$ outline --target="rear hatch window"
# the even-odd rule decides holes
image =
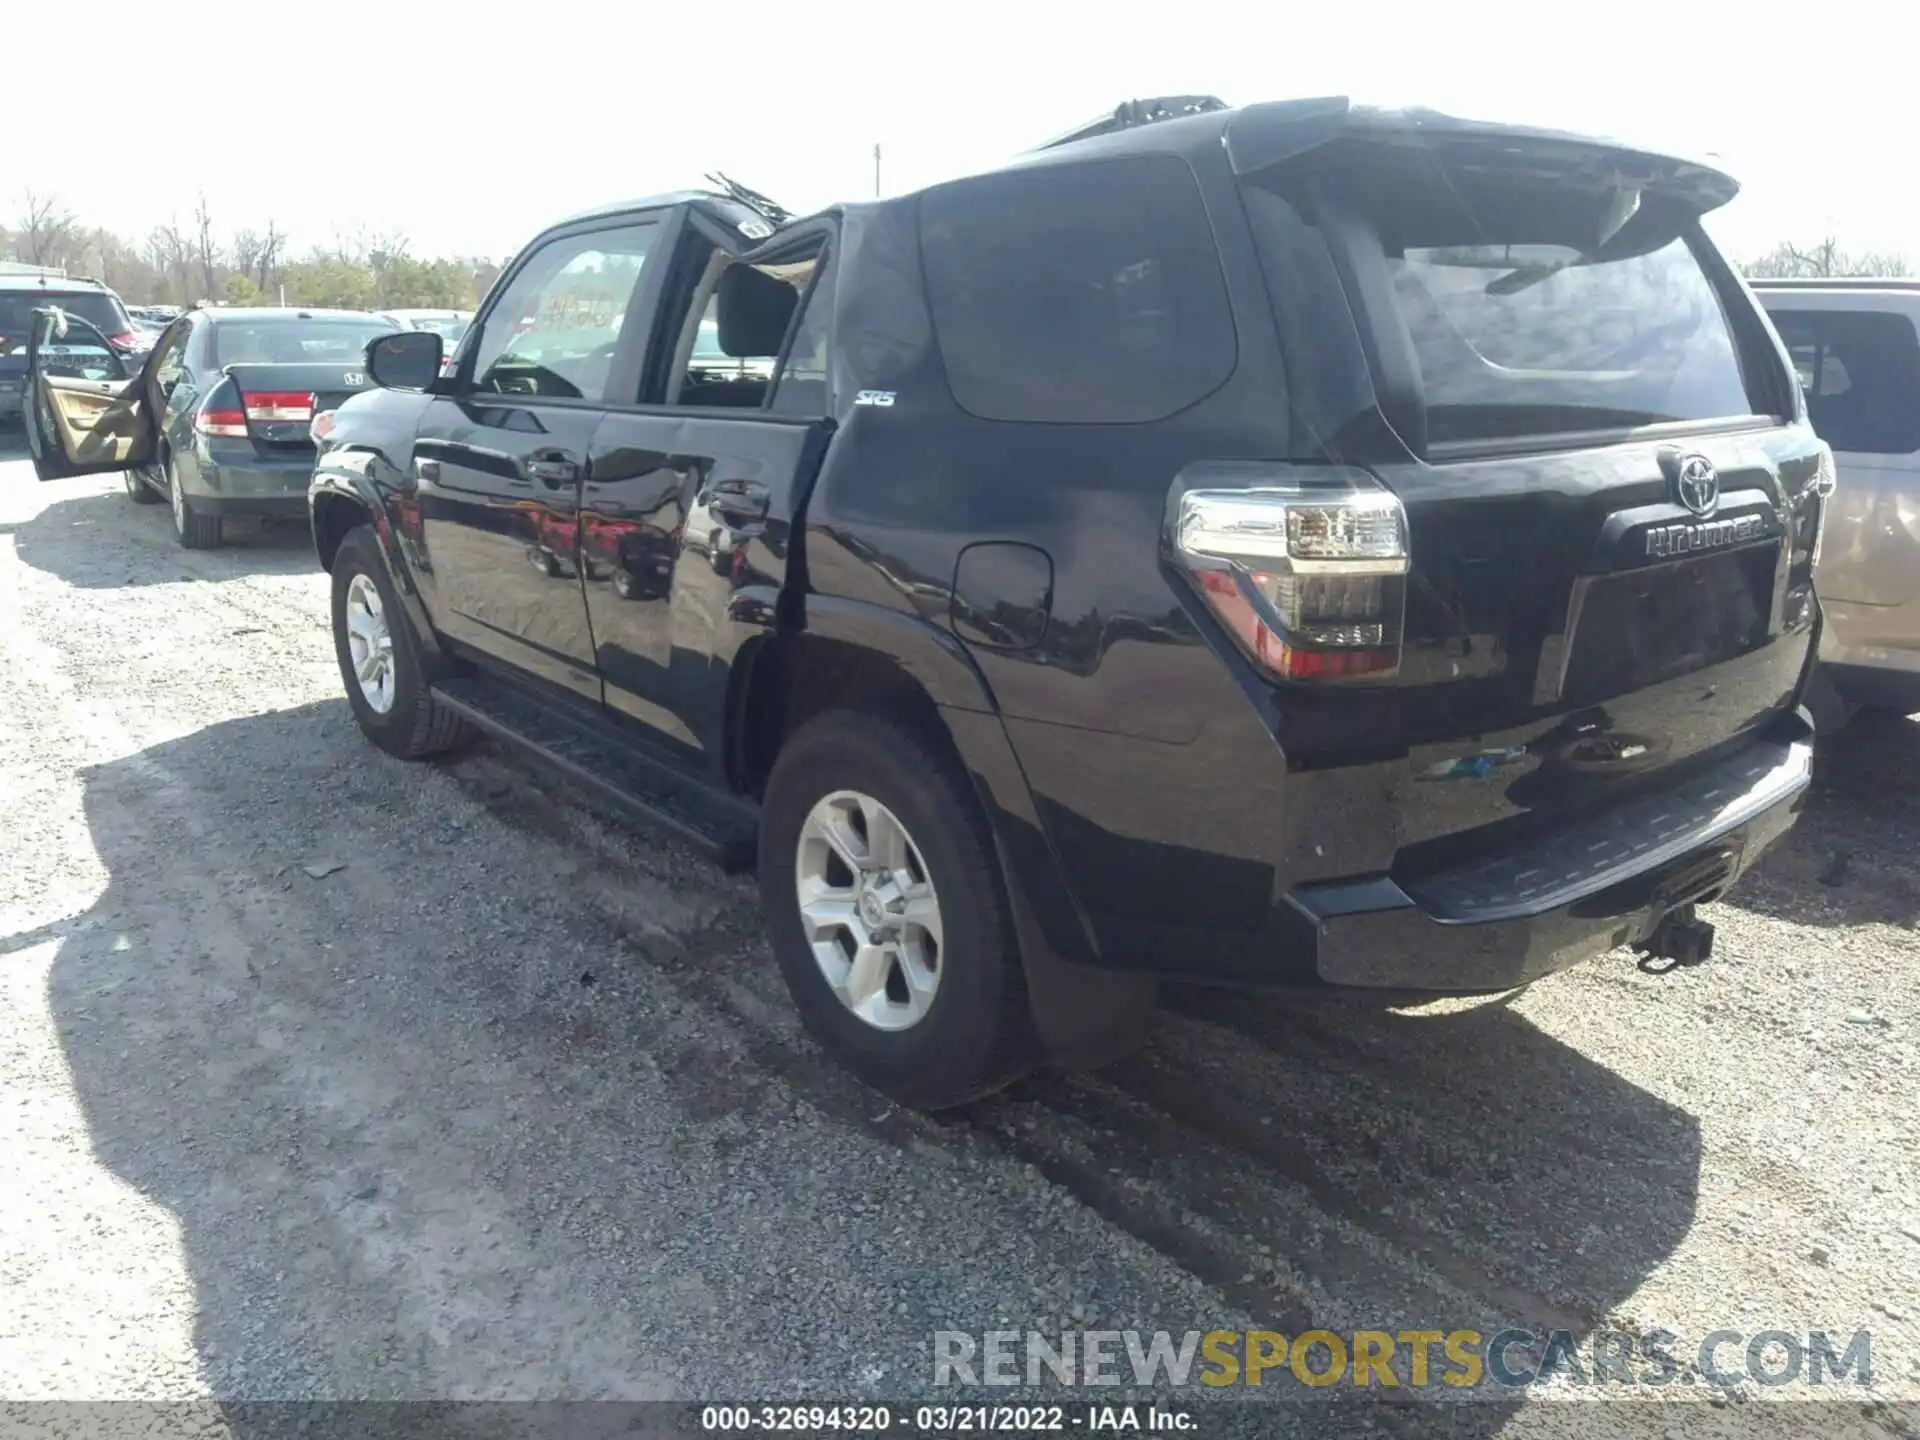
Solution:
[[[1427,445],[1456,445],[1753,416],[1764,394],[1708,270],[1695,208],[1656,187],[1613,184],[1596,164],[1444,144],[1354,142],[1331,144],[1293,172],[1267,181],[1304,211],[1339,215],[1350,250],[1345,258],[1380,350],[1403,352],[1412,365],[1402,399],[1420,410]]]
[[[1540,243],[1409,246],[1388,258],[1395,298],[1423,378],[1430,441],[1448,441],[1713,419],[1753,414],[1729,327],[1716,296],[1685,240],[1674,238],[1644,252],[1598,257],[1567,244]]]

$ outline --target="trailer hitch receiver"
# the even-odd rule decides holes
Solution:
[[[1713,924],[1698,919],[1695,905],[1690,903],[1667,912],[1648,936],[1634,947],[1640,954],[1639,968],[1650,974],[1665,974],[1676,968],[1702,964],[1711,956],[1716,931]]]

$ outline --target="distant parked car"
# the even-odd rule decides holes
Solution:
[[[104,345],[136,367],[158,338],[156,333],[142,331],[115,292],[97,280],[43,274],[0,274],[0,424],[17,419],[23,408],[28,370],[27,355],[32,311],[51,305],[86,321]]]
[[[398,329],[428,330],[441,335],[447,349],[451,350],[465,334],[472,320],[471,313],[454,310],[403,308],[375,312],[383,318],[391,320]]]
[[[137,361],[106,381],[82,375],[85,391],[50,390],[28,437],[38,462],[58,450],[62,431],[76,430],[75,444],[94,450],[119,444],[112,405],[137,396],[160,421],[151,442],[125,448],[125,488],[134,503],[170,502],[177,538],[188,549],[219,545],[226,517],[305,518],[314,449],[309,431],[313,416],[367,387],[364,352],[369,342],[390,331],[385,322],[370,313],[351,311],[221,308],[190,311],[167,328],[143,365]],[[67,312],[68,343],[91,328],[83,315]],[[70,406],[92,410],[91,416],[52,415],[49,408]],[[123,405],[120,411],[130,425],[145,418]]]
[[[1920,328],[1920,279],[1793,279],[1754,281],[1754,288],[1791,353],[1814,429],[1835,453],[1838,482],[1815,575],[1825,621],[1820,662],[1842,700],[1854,706],[1920,713]]]

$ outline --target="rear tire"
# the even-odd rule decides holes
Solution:
[[[131,469],[123,473],[126,492],[132,502],[139,505],[152,505],[160,503],[162,497],[144,477],[140,469]]]
[[[804,1025],[833,1057],[864,1082],[904,1106],[929,1110],[950,1108],[999,1090],[1033,1068],[1038,1056],[1012,914],[997,865],[990,830],[970,782],[946,750],[898,719],[861,713],[831,712],[809,722],[782,749],[768,782],[760,832],[759,879],[776,957]],[[857,965],[865,926],[826,931],[802,918],[802,878],[827,850],[809,820],[832,801],[858,810],[854,797],[903,831],[917,890],[932,903],[932,928],[903,943],[916,951],[915,974],[933,976],[930,1002],[913,1000],[904,956],[867,1008],[887,1012],[879,1020],[857,1012],[842,990],[857,990],[850,968],[840,990],[827,972],[837,953]],[[840,859],[833,887],[855,891],[868,879],[890,873],[876,858],[872,867],[857,870]],[[874,831],[855,820],[860,845]],[[913,934],[911,926],[895,926],[893,935]],[[826,960],[816,953],[816,940],[829,951]]]
[[[362,525],[348,532],[333,561],[331,616],[337,656],[349,704],[361,729],[374,744],[401,759],[415,759],[455,749],[474,738],[472,727],[433,698],[417,640],[393,586],[371,525]],[[361,680],[362,661],[355,654],[357,634],[364,650],[367,613],[377,609],[387,643],[384,685]],[[365,606],[370,591],[378,607]]]
[[[169,453],[162,461],[177,540],[186,549],[211,549],[220,546],[223,531],[222,518],[217,515],[209,515],[196,510],[182,488],[173,458]]]

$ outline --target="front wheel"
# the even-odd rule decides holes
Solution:
[[[418,758],[455,748],[471,738],[473,731],[461,718],[435,701],[406,616],[394,590],[373,529],[365,524],[352,530],[339,546],[332,569],[332,618],[337,657],[351,708],[362,730],[376,745],[401,758]]]
[[[1032,1068],[1037,1054],[1012,918],[984,814],[968,780],[946,751],[914,728],[888,717],[834,711],[807,724],[783,749],[770,776],[762,817],[758,875],[777,959],[800,1016],[814,1038],[860,1079],[906,1107],[946,1109],[998,1090]]]

